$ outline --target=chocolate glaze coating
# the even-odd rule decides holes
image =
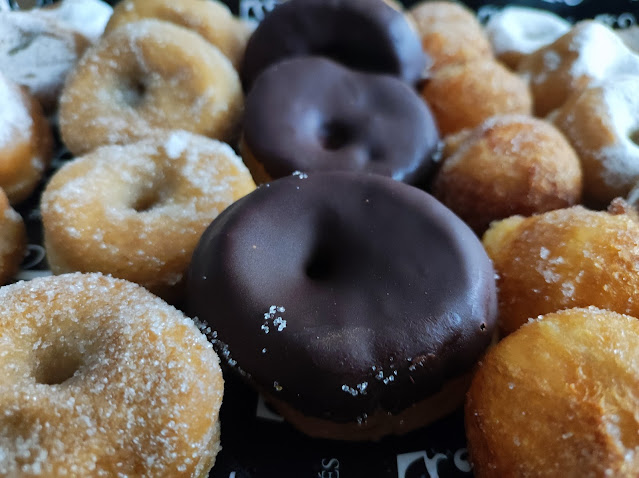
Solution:
[[[396,78],[388,75],[358,73],[322,57],[304,57],[282,61],[270,67],[256,81],[245,102],[244,141],[250,152],[263,166],[271,178],[283,177],[296,171],[347,170],[377,173],[413,184],[422,182],[434,166],[432,155],[437,146],[439,136],[432,114],[423,100],[412,88]]]
[[[188,276],[187,311],[213,328],[217,350],[225,360],[243,371],[254,383],[307,415],[349,423],[381,409],[396,413],[438,391],[447,380],[466,374],[491,341],[496,317],[496,292],[493,268],[479,240],[465,224],[430,195],[414,187],[381,176],[341,172],[286,177],[264,185],[226,209],[204,233],[193,257]]]
[[[287,57],[313,55],[326,56],[357,70],[396,75],[412,85],[422,78],[428,62],[417,33],[403,15],[380,0],[291,0],[276,7],[259,25],[248,42],[240,72],[243,85],[247,91],[260,72],[270,65]]]

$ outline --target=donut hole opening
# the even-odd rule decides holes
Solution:
[[[153,190],[146,191],[139,195],[133,202],[131,206],[132,209],[139,213],[146,212],[150,211],[159,206],[162,202],[162,196],[161,192],[157,189],[151,189]]]
[[[329,150],[338,150],[350,143],[355,136],[355,132],[351,126],[341,121],[330,121],[322,125],[319,132],[319,139],[323,148]]]
[[[637,146],[639,147],[639,129],[635,130],[636,131],[631,132],[629,136],[631,141]]]
[[[59,349],[59,347],[52,347],[40,356],[34,371],[34,376],[36,383],[48,385],[58,385],[62,384],[72,377],[79,370],[82,365],[82,361],[79,354]]]
[[[315,248],[306,264],[305,271],[306,276],[311,280],[320,281],[328,280],[335,275],[339,262],[338,254],[336,248],[333,244],[323,243],[325,244],[320,244]]]
[[[147,86],[140,78],[128,77],[122,83],[120,89],[124,103],[134,108],[136,108],[142,104],[147,91]]]

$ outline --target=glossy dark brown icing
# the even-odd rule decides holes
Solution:
[[[422,49],[419,37],[402,13],[395,10],[380,0],[291,0],[276,7],[259,25],[249,40],[240,72],[241,79],[247,91],[259,74],[270,65],[287,57],[313,55],[326,56],[357,70],[396,75],[412,85],[422,78],[428,60]]]
[[[413,184],[422,182],[434,165],[432,155],[436,148],[439,137],[432,114],[420,96],[408,85],[392,76],[356,72],[327,59],[316,57],[303,57],[282,61],[270,67],[258,79],[246,99],[244,123],[244,141],[253,157],[262,164],[271,178],[283,177],[296,171],[347,170],[377,173]]]
[[[227,362],[242,370],[256,384],[307,415],[350,423],[380,409],[396,413],[440,390],[445,381],[468,372],[490,342],[495,323],[496,299],[494,272],[479,240],[466,225],[434,198],[417,188],[377,175],[335,172],[287,177],[262,186],[224,211],[204,234],[194,254],[189,273],[187,299],[188,312],[212,327],[217,350]]]

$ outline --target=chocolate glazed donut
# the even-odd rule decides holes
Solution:
[[[411,87],[391,76],[355,72],[330,60],[318,57],[305,57],[285,60],[270,67],[258,78],[245,103],[244,133],[241,149],[243,158],[258,183],[289,175],[296,171],[345,170],[368,172],[389,176],[397,180],[414,184],[423,183],[434,165],[432,155],[437,146],[439,136],[433,118],[426,104]]]
[[[355,69],[371,72],[392,74],[413,85],[421,78],[427,65],[427,59],[416,31],[401,13],[380,0],[291,0],[276,7],[259,25],[249,40],[240,73],[243,85],[247,91],[260,72],[270,65],[287,57],[313,55],[326,56]]]
[[[348,439],[367,439],[408,431],[442,416],[461,405],[466,388],[461,386],[456,395],[437,402],[442,407],[409,416],[401,414],[437,395],[448,383],[466,375],[492,340],[496,311],[496,289],[492,265],[473,232],[437,200],[421,190],[382,176],[340,172],[292,175],[262,186],[225,210],[205,232],[193,256],[189,273],[187,305],[189,312],[211,327],[213,341],[221,357],[246,376],[291,423],[311,435]]]

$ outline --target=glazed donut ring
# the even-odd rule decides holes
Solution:
[[[633,317],[591,307],[584,309],[571,309],[549,314],[527,324],[491,349],[481,362],[468,394],[465,415],[469,450],[476,478],[495,477],[619,477],[630,478],[639,476],[639,360],[639,321]]]
[[[26,247],[26,230],[21,216],[10,207],[7,197],[0,187],[0,285],[4,285],[16,274],[24,256],[24,252]]]
[[[125,144],[150,135],[154,129],[182,129],[221,140],[228,140],[236,134],[243,104],[242,91],[238,76],[228,59],[213,46],[197,34],[169,23],[156,20],[143,20],[128,24],[106,36],[84,56],[68,79],[60,103],[60,127],[64,142],[73,153],[79,155],[104,144]]]
[[[108,33],[125,24],[148,18],[153,18],[165,21],[193,30],[218,48],[232,63],[237,69],[242,58],[251,30],[248,25],[233,17],[228,7],[221,2],[210,0],[181,0],[177,2],[169,0],[125,0],[117,4],[104,33]]]
[[[38,184],[49,161],[52,153],[53,140],[49,124],[43,114],[38,102],[24,90],[0,73],[0,188],[4,190],[12,204],[18,203],[28,198]]]
[[[219,446],[219,426],[218,415],[223,393],[223,381],[218,359],[211,346],[190,319],[137,285],[97,274],[70,274],[36,279],[0,288],[0,394],[0,473],[4,476],[147,476],[171,478],[205,478],[213,465]]]
[[[156,294],[173,301],[181,297],[182,279],[200,235],[214,218],[231,203],[253,190],[255,186],[247,169],[227,144],[178,130],[165,138],[148,138],[131,145],[102,147],[83,157],[68,163],[55,173],[43,194],[41,208],[44,231],[44,240],[49,263],[54,273],[99,271],[141,284]]]
[[[584,191],[587,200],[597,205],[605,206],[616,197],[624,197],[639,180],[639,76],[622,76],[609,79],[574,96],[552,116],[554,123],[564,133],[575,149],[581,160],[584,173]]]

